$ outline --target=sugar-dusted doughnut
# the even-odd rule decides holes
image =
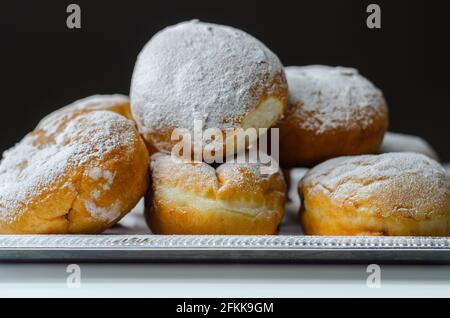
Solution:
[[[386,153],[388,154],[343,157],[332,159],[312,168],[299,184],[299,193],[303,201],[300,213],[301,223],[306,234],[321,235],[382,235],[405,236],[450,236],[450,177],[439,163],[423,155],[415,153]]]
[[[153,233],[164,234],[276,234],[284,213],[285,193],[285,185],[282,173],[279,171],[270,175],[261,175],[260,164],[249,164],[225,163],[216,168],[202,162],[197,163],[181,161],[168,155],[159,153],[152,156],[151,162],[152,184],[152,189],[148,192],[146,214],[149,225]]]
[[[58,116],[51,118],[40,124],[38,128],[26,136],[15,146],[4,153],[0,166],[0,234],[82,233],[99,233],[111,226],[132,209],[147,189],[148,181],[148,152],[133,122],[118,114],[108,111],[92,111],[67,118],[63,120]]]
[[[278,57],[262,43],[247,33],[231,27],[195,21],[190,21],[166,28],[158,33],[150,40],[139,54],[133,74],[130,95],[132,112],[140,131],[150,148],[166,153],[171,152],[176,141],[170,140],[174,128],[184,128],[193,131],[195,121],[200,121],[202,129],[213,128],[229,133],[224,141],[225,146],[233,139],[233,132],[238,128],[269,128],[283,115],[287,101],[287,86],[283,67]]]
[[[278,125],[280,132],[280,162],[283,167],[310,166],[331,158],[343,155],[355,155],[371,153],[377,153],[388,125],[388,111],[382,92],[354,69],[350,68],[313,65],[302,67],[286,67],[286,74],[289,86],[289,104],[285,116]]]

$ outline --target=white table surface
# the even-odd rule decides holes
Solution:
[[[364,265],[279,265],[201,264],[81,264],[81,285],[79,289],[69,288],[66,283],[68,275],[66,271],[66,264],[0,264],[0,297],[164,297],[338,297],[450,297],[450,266],[395,266],[391,265],[381,266],[381,289],[368,288],[366,282],[368,275]]]

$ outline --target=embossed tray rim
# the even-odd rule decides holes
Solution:
[[[7,248],[120,248],[124,247],[155,248],[171,248],[175,247],[188,248],[288,248],[300,249],[311,248],[315,249],[332,248],[350,248],[354,249],[365,248],[406,248],[419,249],[427,248],[450,249],[450,237],[403,237],[347,236],[317,236],[295,235],[264,236],[228,235],[0,235],[0,249]]]
[[[110,262],[225,262],[292,263],[314,262],[319,263],[363,263],[367,262],[390,263],[429,263],[450,264],[450,237],[368,237],[283,235],[277,236],[255,236],[165,235],[0,235],[0,262],[68,262],[73,261]]]

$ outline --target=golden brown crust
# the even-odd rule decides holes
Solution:
[[[302,113],[299,117],[297,109],[302,107],[302,103],[290,103],[284,118],[275,126],[280,129],[280,162],[283,167],[291,167],[312,166],[316,164],[335,157],[347,155],[374,154],[378,152],[388,127],[388,116],[387,107],[381,114],[372,118],[372,124],[364,129],[361,125],[354,125],[351,127],[337,127],[322,133],[301,127],[301,123],[307,120],[309,116],[315,115]]]
[[[450,236],[450,181],[448,176],[439,164],[419,154],[403,153],[391,153],[386,155],[345,157],[330,160],[312,169],[299,184],[299,193],[303,203],[300,212],[300,221],[305,233],[311,235],[383,235],[406,236]]]
[[[0,234],[31,234],[100,233],[117,222],[132,209],[148,188],[148,152],[133,123],[125,118],[108,111],[93,111],[61,118],[49,119],[36,130],[29,134],[12,151],[11,155],[2,161],[0,177]],[[13,186],[12,182],[23,186],[19,188],[23,195],[19,193],[15,199],[7,185]],[[48,167],[50,171],[45,171],[46,164],[35,161],[46,156],[49,161]],[[16,158],[20,162],[16,165],[10,162]]]
[[[234,213],[219,212],[213,213],[204,213],[196,209],[168,204],[159,200],[154,203],[152,212],[149,212],[147,216],[152,233],[159,234],[199,235],[270,235],[277,234],[280,221],[280,214],[275,214],[270,217],[258,218],[241,215]]]
[[[259,174],[259,165],[237,164],[224,164],[216,169],[204,163],[186,163],[178,161],[166,155],[157,154],[152,157],[152,189],[147,196],[146,216],[153,233],[161,234],[272,234],[276,234],[284,213],[285,185],[282,174],[278,172],[270,176],[263,176]]]
[[[326,195],[318,194],[314,196],[308,196],[303,203],[300,213],[301,217],[301,225],[305,234],[309,235],[366,236],[450,236],[450,230],[448,226],[450,220],[450,216],[435,216],[418,220],[405,216],[394,214],[390,217],[384,217],[378,214],[362,214],[355,207],[347,206],[339,206]]]

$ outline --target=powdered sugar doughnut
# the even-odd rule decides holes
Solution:
[[[423,154],[435,160],[439,161],[439,157],[436,152],[429,143],[422,138],[417,136],[389,132],[385,134],[383,142],[380,149],[380,153],[399,152],[414,152]]]
[[[279,171],[270,175],[262,175],[260,169],[262,165],[255,163],[225,163],[215,168],[203,162],[197,163],[178,160],[172,156],[159,153],[152,156],[151,164],[152,178],[152,191],[148,191],[146,215],[148,222],[153,233],[162,234],[258,234],[265,235],[277,233],[279,225],[284,214],[285,192],[285,185],[282,173]]]
[[[302,67],[286,67],[286,74],[289,86],[289,105],[285,116],[278,125],[280,132],[280,158],[282,166],[286,167],[303,166],[310,166],[333,157],[344,155],[354,155],[378,152],[388,125],[388,111],[382,92],[376,88],[373,84],[359,74],[357,70],[350,68],[314,65]]]
[[[169,153],[176,142],[171,141],[171,134],[174,128],[185,128],[192,131],[195,120],[202,121],[204,129],[215,128],[225,131],[240,128],[267,128],[273,125],[283,114],[287,100],[287,87],[283,67],[277,56],[258,40],[244,32],[230,27],[196,21],[190,21],[166,28],[155,35],[146,45],[138,56],[133,75],[131,89],[131,104],[132,112],[141,133],[151,149]]]
[[[115,112],[129,119],[132,119],[130,108],[129,98],[127,96],[119,94],[114,94],[110,95],[93,95],[76,101],[51,113],[42,119],[38,124],[37,129],[46,126],[48,122],[54,122],[50,125],[55,125],[55,121],[64,121],[77,116],[82,113],[93,111],[98,111],[102,110]]]
[[[3,154],[3,159],[0,164],[0,234],[80,233],[99,233],[114,224],[135,206],[146,190],[148,182],[148,152],[133,122],[115,113],[107,111],[92,111],[64,120],[58,116],[48,120],[26,136],[15,146]]]
[[[437,162],[421,154],[411,153],[387,153],[389,154],[343,157],[329,160],[311,169],[299,184],[299,193],[303,201],[301,209],[301,223],[306,234],[317,235],[388,235],[411,236],[450,236],[450,177]]]

